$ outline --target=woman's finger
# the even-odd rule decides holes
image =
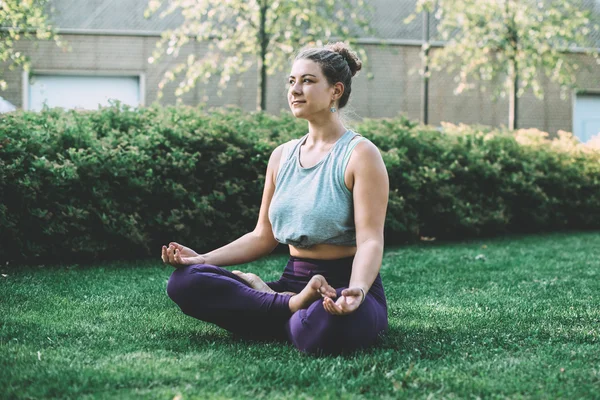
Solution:
[[[340,315],[340,311],[337,305],[330,297],[327,301],[329,306],[329,311],[330,309],[331,314],[336,315]]]
[[[336,296],[335,289],[334,291],[327,289],[329,288],[321,287],[318,291],[320,295],[324,298],[335,298]]]
[[[167,263],[171,264],[171,260],[169,254],[171,248],[170,244],[166,249],[165,251],[165,255],[167,260]]]
[[[327,300],[331,300],[327,297],[324,297],[323,302],[323,306],[325,310],[325,311],[331,314],[332,312],[329,305],[329,301]]]
[[[332,305],[337,316],[338,315],[343,315],[345,314],[345,310],[340,306],[334,302]]]
[[[179,249],[177,250],[183,251],[183,246],[180,244],[175,242],[171,242],[172,246],[173,244],[174,249]]]
[[[170,253],[171,259],[173,263],[173,264],[177,264],[176,255],[176,250],[175,246],[173,246]]]
[[[163,245],[161,251],[161,258],[164,264],[165,263],[167,262],[166,255],[166,246]]]
[[[167,251],[168,258],[170,263],[173,264],[175,263],[175,259],[174,248],[172,245],[170,245]]]
[[[181,250],[177,249],[175,251],[175,259],[178,264],[183,264],[183,262],[180,251]]]
[[[329,299],[329,306],[333,314],[338,315],[339,315],[339,310],[335,302],[331,299]]]
[[[329,311],[327,303],[326,298],[323,298],[323,302],[322,303],[324,310],[328,313],[330,313],[330,311]]]
[[[327,312],[333,315],[337,315],[337,313],[334,307],[334,303],[332,299],[328,297],[327,296],[324,300],[324,307]]]

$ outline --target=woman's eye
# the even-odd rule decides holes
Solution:
[[[303,79],[302,83],[312,83],[312,80],[308,79]],[[288,81],[289,86],[290,85],[293,85],[295,82],[292,80]]]

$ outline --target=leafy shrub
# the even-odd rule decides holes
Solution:
[[[21,111],[0,116],[0,260],[35,261],[71,261],[158,256],[161,245],[175,239],[203,251],[223,245],[252,229],[256,223],[269,155],[279,143],[305,135],[307,123],[286,113],[279,116],[244,112],[236,108],[208,110],[188,107],[152,107],[137,109],[118,104],[96,111],[67,111],[49,108],[38,113]],[[398,243],[426,236],[451,239],[507,233],[567,229],[600,228],[600,153],[586,148],[564,133],[553,141],[532,129],[515,133],[479,127],[445,125],[441,131],[399,118],[388,120],[366,120],[353,127],[380,147],[390,178],[390,195],[386,226],[386,242]]]

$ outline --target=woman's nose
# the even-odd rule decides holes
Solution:
[[[295,84],[291,84],[290,89],[291,92],[295,94],[300,94],[301,92],[301,87],[299,87],[299,83],[293,83]]]

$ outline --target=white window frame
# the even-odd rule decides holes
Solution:
[[[30,110],[29,89],[30,76],[38,74],[43,75],[77,76],[104,76],[127,77],[138,77],[139,81],[139,96],[140,102],[139,106],[145,106],[146,82],[146,73],[141,71],[121,70],[98,70],[94,71],[84,70],[70,70],[62,69],[58,70],[37,69],[30,71],[23,71],[22,76],[22,110]]]
[[[577,95],[589,95],[600,96],[600,89],[576,89],[572,91],[571,119],[571,132],[575,138],[575,126],[576,122],[575,117],[575,110],[577,99]]]

